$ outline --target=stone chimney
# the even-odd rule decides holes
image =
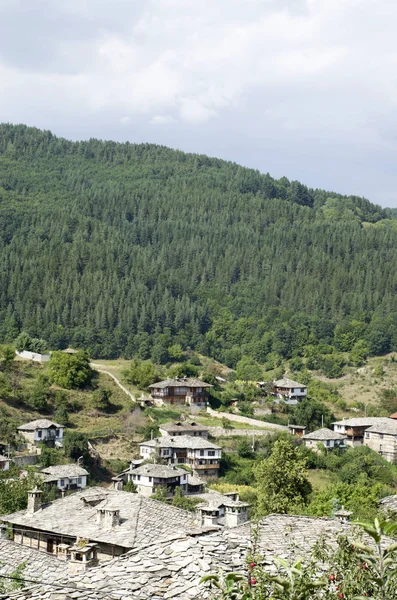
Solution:
[[[35,513],[41,508],[41,504],[42,496],[43,492],[37,488],[37,485],[33,490],[29,490],[28,493],[28,499],[27,514],[31,515]]]
[[[107,507],[97,508],[97,515],[96,522],[101,525],[105,528],[109,530],[117,527],[120,523],[120,509],[118,508]]]
[[[229,507],[226,503],[225,508],[225,527],[235,527],[239,525],[248,521],[248,505],[244,503],[237,505],[237,503],[233,507],[232,503]]]

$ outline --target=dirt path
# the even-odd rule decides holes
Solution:
[[[131,392],[124,386],[122,384],[117,378],[116,376],[107,370],[105,370],[102,366],[102,365],[95,363],[90,363],[92,368],[111,377],[120,388],[130,397],[132,401],[137,402],[136,398],[132,392]]]
[[[271,430],[278,431],[288,431],[288,427],[276,424],[269,423],[251,418],[233,414],[230,413],[218,412],[208,407],[207,412],[212,416],[216,417],[220,419],[224,417],[225,418],[231,421],[242,423],[253,426],[264,428]]]

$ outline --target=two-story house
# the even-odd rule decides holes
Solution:
[[[348,446],[353,447],[363,445],[364,441],[365,431],[374,425],[386,423],[393,423],[392,419],[384,417],[360,417],[358,418],[352,418],[332,423],[335,432],[337,432],[347,436],[346,442]]]
[[[154,403],[159,406],[164,405],[180,405],[195,406],[199,408],[206,408],[208,397],[208,389],[212,387],[211,385],[198,379],[186,377],[181,378],[169,379],[148,386]]]
[[[186,422],[165,423],[160,425],[159,429],[161,436],[169,436],[173,437],[183,435],[188,435],[196,437],[208,438],[209,431],[208,427],[196,422],[190,422],[186,421]]]
[[[47,419],[39,419],[23,424],[17,428],[19,432],[26,440],[30,449],[34,449],[39,443],[44,443],[49,446],[62,445],[64,427]]]
[[[273,386],[272,393],[279,398],[291,401],[292,400],[297,401],[301,400],[307,396],[307,387],[302,384],[287,378],[283,378],[273,382]]]
[[[65,465],[59,465],[43,468],[40,473],[43,478],[43,483],[57,487],[59,491],[74,490],[81,490],[85,488],[87,484],[87,480],[89,473],[82,467],[76,464],[69,464]]]
[[[397,458],[397,423],[394,419],[389,419],[390,422],[383,422],[377,423],[366,429],[364,436],[364,444],[384,457],[384,459],[390,462],[394,462]]]
[[[167,492],[171,497],[174,493],[178,486],[186,494],[188,486],[188,478],[189,474],[186,470],[173,466],[158,464],[146,463],[127,473],[128,481],[132,481],[136,486],[138,494],[143,496],[148,497],[155,493],[157,488],[162,487],[167,489]]]
[[[209,441],[200,437],[184,436],[171,437],[165,436],[140,443],[140,453],[141,457],[147,459],[155,456],[159,459],[162,459],[173,465],[182,464],[188,465],[202,477],[216,477],[219,471],[221,455],[221,448]]]
[[[331,450],[335,448],[346,449],[346,435],[344,435],[326,428],[323,428],[302,436],[302,439],[307,447],[315,451],[318,451],[319,444],[321,444],[327,449]]]

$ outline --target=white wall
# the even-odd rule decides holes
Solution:
[[[60,427],[59,429],[58,427],[58,435],[53,438],[51,437],[49,432],[50,430],[46,428],[44,429],[39,429],[35,430],[34,434],[34,438],[35,442],[39,442],[44,441],[48,439],[54,439],[57,441],[62,441],[64,428]],[[39,432],[41,432],[41,437],[39,436]]]
[[[32,360],[38,362],[46,362],[50,360],[50,355],[36,353],[24,350],[23,352],[16,351],[16,353],[19,357]]]

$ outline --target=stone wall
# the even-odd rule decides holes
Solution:
[[[33,465],[37,464],[38,460],[38,455],[17,455],[12,458],[12,461],[19,467],[29,465]]]
[[[250,429],[227,429],[220,427],[209,427],[209,435],[215,438],[218,437],[225,437],[248,436],[252,436],[254,431],[255,436],[260,436],[269,435],[275,432],[268,429],[259,430],[255,429],[256,430]]]

